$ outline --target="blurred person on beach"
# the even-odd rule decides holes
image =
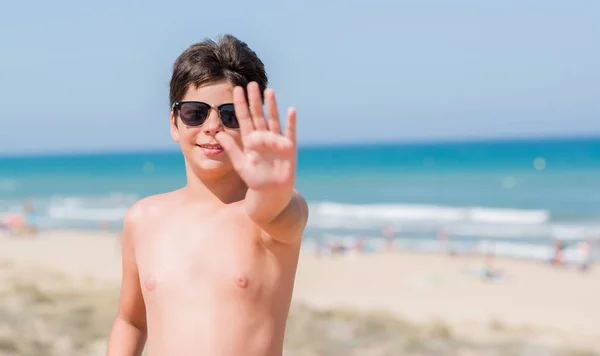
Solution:
[[[387,252],[392,252],[394,248],[394,243],[395,233],[392,226],[388,225],[385,225],[381,230],[386,242],[385,248]]]
[[[495,267],[495,263],[494,263],[496,255],[496,246],[495,242],[484,240],[482,247],[482,251],[484,258],[482,272],[482,276],[484,279],[489,281],[494,280],[501,280],[503,276],[503,273]]]
[[[442,252],[451,256],[455,256],[456,252],[452,246],[450,242],[449,237],[445,230],[441,229],[437,229],[438,240],[441,247]]]
[[[37,215],[32,203],[27,200],[22,200],[22,208],[20,213],[9,214],[6,216],[1,218],[0,223],[0,232],[3,236],[10,237],[31,237],[36,236],[38,232],[37,221]]]
[[[11,236],[11,229],[9,225],[1,219],[0,220],[0,237],[7,237]]]
[[[37,216],[32,202],[27,200],[22,202],[23,208],[23,227],[25,231],[25,234],[29,236],[33,236],[37,235],[38,230],[37,225]]]
[[[554,252],[552,257],[550,258],[549,263],[555,266],[562,266],[564,262],[564,256],[565,244],[562,240],[558,239],[557,238],[554,242],[553,247]]]
[[[287,113],[287,122],[283,131],[273,89],[267,89],[267,76],[262,62],[247,44],[229,34],[216,41],[208,39],[190,46],[175,60],[170,85],[170,129],[173,140],[179,144],[185,161],[187,184],[179,190],[145,198],[131,206],[124,219],[122,239],[122,284],[118,311],[109,338],[107,354],[111,356],[141,355],[146,343],[149,356],[174,355],[210,355],[281,356],[286,323],[289,311],[303,232],[308,218],[308,207],[301,195],[294,189],[296,169],[296,111],[291,107]]]
[[[593,247],[593,242],[591,238],[587,237],[575,247],[580,256],[579,269],[584,272],[588,271],[594,261],[593,258],[594,258]]]

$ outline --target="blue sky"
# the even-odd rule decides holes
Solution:
[[[429,140],[496,137],[576,135],[600,134],[600,1],[580,1],[426,1],[240,1],[100,1],[5,1],[0,10],[0,45],[2,49],[0,75],[0,154],[60,151],[84,151],[176,148],[168,133],[168,84],[173,61],[189,44],[224,33],[232,33],[248,43],[262,57],[283,110],[291,104],[298,108],[299,138],[302,144],[391,140]]]

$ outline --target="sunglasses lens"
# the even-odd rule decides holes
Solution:
[[[200,103],[182,103],[179,110],[181,119],[184,124],[188,126],[199,126],[203,124],[207,117],[209,112],[210,107],[206,104]]]
[[[239,128],[239,123],[235,114],[234,105],[232,104],[225,104],[220,107],[220,114],[222,122],[224,126],[231,129],[235,129]]]

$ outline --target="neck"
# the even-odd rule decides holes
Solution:
[[[244,199],[247,191],[247,187],[243,181],[236,172],[232,170],[231,172],[225,175],[213,176],[195,174],[194,172],[188,171],[186,188],[184,188],[188,196],[192,199],[215,203],[230,204]]]

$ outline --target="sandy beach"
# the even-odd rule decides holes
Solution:
[[[496,259],[493,264],[505,275],[500,281],[486,281],[471,272],[482,266],[483,258],[411,253],[388,253],[318,258],[307,252],[302,254],[297,275],[293,309],[288,330],[286,355],[341,355],[354,354],[343,350],[344,345],[354,352],[362,349],[365,355],[397,355],[382,347],[402,338],[404,354],[431,354],[424,351],[407,352],[410,343],[405,334],[427,329],[426,341],[434,338],[464,340],[462,346],[454,346],[458,351],[461,347],[470,352],[450,354],[488,354],[465,346],[469,342],[498,350],[494,343],[513,345],[520,342],[565,353],[528,353],[533,354],[600,354],[600,269],[597,265],[585,274],[573,268],[556,268],[536,262]],[[12,315],[16,304],[30,311],[37,321],[60,317],[44,313],[44,306],[27,307],[28,303],[53,298],[56,311],[60,302],[65,313],[74,305],[89,305],[93,321],[88,323],[94,336],[90,341],[79,335],[80,344],[86,343],[89,354],[101,355],[105,336],[115,309],[120,277],[120,254],[117,236],[109,233],[91,232],[56,231],[46,232],[32,239],[0,239],[0,270],[3,276],[1,286],[0,315]],[[370,329],[374,336],[350,347],[352,337],[335,335],[321,341],[321,349],[311,350],[301,343],[316,343],[315,339],[305,335],[306,323],[323,322],[324,314],[330,320],[346,320],[362,327],[377,321],[379,328]],[[0,336],[0,355],[44,355],[38,351],[20,351],[5,329],[5,337]],[[340,345],[335,350],[322,345],[335,342]],[[32,290],[39,296],[32,299]],[[58,292],[67,288],[70,293]],[[68,338],[68,328],[63,333]],[[82,355],[83,350],[73,354]]]

